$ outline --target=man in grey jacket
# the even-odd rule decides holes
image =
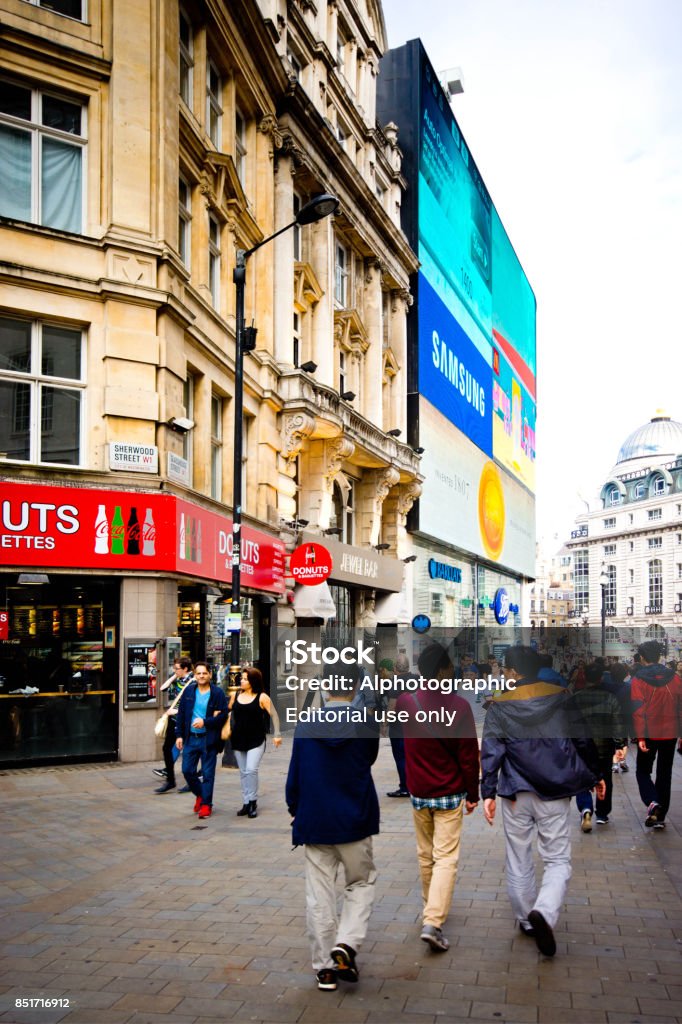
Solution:
[[[553,932],[571,874],[569,827],[569,808],[571,796],[597,785],[597,795],[603,799],[606,785],[598,780],[597,751],[591,739],[584,738],[569,712],[570,697],[564,688],[554,683],[538,681],[540,658],[532,648],[518,646],[507,649],[505,660],[505,674],[508,688],[492,701],[486,716],[481,749],[482,791],[486,821],[493,825],[497,796],[502,798],[501,808],[506,844],[506,872],[508,893],[515,916],[523,933],[534,938],[540,953],[552,957],[557,950]],[[533,861],[533,841],[536,835],[544,869],[541,885],[538,892]]]

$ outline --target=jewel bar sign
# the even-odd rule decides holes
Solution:
[[[232,520],[169,494],[149,493],[139,490],[119,491],[49,486],[2,481],[0,485],[0,564],[7,566],[55,567],[170,571],[226,582],[231,578]],[[243,584],[278,593],[284,592],[284,545],[279,540],[243,525],[241,545]]]

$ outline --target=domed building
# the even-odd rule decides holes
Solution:
[[[651,420],[635,429],[621,445],[616,461],[601,489],[599,509],[578,516],[567,547],[572,553],[574,580],[574,617],[598,627],[602,620],[602,605],[605,614],[606,653],[623,653],[623,648],[646,638],[657,638],[667,642],[670,657],[679,656],[682,645],[682,423],[659,411]]]

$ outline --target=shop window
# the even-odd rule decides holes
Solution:
[[[17,461],[70,465],[81,465],[81,440],[85,398],[83,332],[37,321],[33,322],[0,316],[0,458]]]
[[[0,193],[0,216],[30,222],[65,231],[80,233],[82,228],[84,200],[83,189],[83,162],[86,142],[85,127],[85,109],[79,101],[7,80],[0,80],[0,179],[4,183]]]

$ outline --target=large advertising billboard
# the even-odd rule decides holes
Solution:
[[[421,263],[419,283],[419,391],[475,443],[533,492],[535,487],[536,307],[534,295],[429,61],[422,50],[418,160],[418,253]],[[451,339],[446,358],[472,363],[472,348],[479,354],[477,383],[490,400],[485,426],[474,416],[463,417],[461,403],[443,402],[444,391],[434,395],[429,378],[422,387],[422,373],[428,366],[435,342],[423,319],[434,319],[435,297],[440,301],[437,313],[439,336]]]

